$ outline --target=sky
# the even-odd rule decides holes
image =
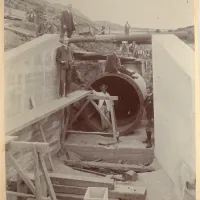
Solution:
[[[194,25],[194,0],[122,0],[61,0],[48,0],[49,2],[54,3],[59,3],[65,5],[72,3],[73,7],[79,9],[82,13],[88,17],[93,21],[108,21],[124,25],[127,20],[132,27],[150,28],[171,29],[185,26]]]

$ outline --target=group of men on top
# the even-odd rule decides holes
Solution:
[[[67,39],[64,40],[65,33],[67,33],[67,38],[71,38],[72,35],[75,30],[75,24],[73,19],[72,10],[72,4],[68,5],[67,10],[64,10],[61,15],[61,29],[60,40],[61,46],[57,50],[56,55],[56,59],[57,65],[59,69],[59,78],[60,82],[59,93],[59,98],[66,97],[70,93],[71,87],[72,72],[74,65],[74,49]],[[148,94],[144,102],[144,108],[146,112],[146,131],[147,139],[142,142],[147,143],[147,148],[152,147],[151,140],[152,131],[153,125],[153,97],[152,88],[149,87],[147,90]],[[124,73],[130,76],[135,79],[139,78],[133,74],[136,72],[131,73],[124,69],[121,64],[120,60],[115,53],[107,56],[107,59],[105,68],[105,72],[114,73]],[[111,105],[110,101],[106,100],[100,100],[98,105],[101,110],[109,121],[110,117]],[[109,93],[107,92],[108,86],[104,84],[100,86],[100,92],[96,92],[96,91],[92,89],[93,93],[97,95],[104,96],[109,96]],[[108,131],[108,124],[102,116],[101,121],[103,131]],[[134,41],[131,45],[134,47],[135,43]]]

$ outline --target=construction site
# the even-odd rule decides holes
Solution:
[[[98,34],[98,29],[93,24],[75,14],[75,20],[82,22],[79,28],[80,32],[68,39],[75,50],[75,70],[73,71],[71,91],[67,97],[58,98],[59,83],[55,57],[59,44],[59,31],[54,34],[45,34],[36,38],[32,32],[18,24],[28,24],[19,8],[12,8],[13,10],[5,18],[5,31],[9,32],[5,48],[5,131],[6,171],[6,192],[7,200],[95,200],[117,199],[122,200],[190,200],[196,199],[195,133],[194,116],[194,37],[190,31],[181,30],[156,32],[142,30],[126,35],[122,32],[110,29],[105,35]],[[153,87],[154,101],[154,128],[151,148],[147,148],[143,142],[146,136],[143,104],[146,97],[148,85]],[[106,57],[111,53],[115,53],[124,67],[125,73],[113,73],[105,72]],[[138,47],[138,53],[137,57],[121,54],[119,50],[124,41],[131,44],[134,40]],[[111,109],[111,120],[109,121],[96,104],[100,100],[108,100],[114,103]],[[110,97],[97,96],[92,93],[91,88],[98,91],[102,84],[107,84]],[[109,125],[107,132],[101,132],[101,116]],[[20,43],[12,47],[9,34],[16,34],[14,41]],[[133,71],[137,79],[130,75]],[[19,38],[24,38],[21,43]]]

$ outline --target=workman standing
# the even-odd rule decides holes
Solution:
[[[130,26],[128,22],[128,20],[125,25],[125,34],[128,35],[129,35]]]
[[[70,93],[71,87],[72,72],[73,68],[74,60],[74,50],[69,43],[68,40],[64,41],[64,39],[62,39],[60,40],[61,46],[57,49],[56,56],[56,60],[59,72],[59,79],[60,83],[59,92],[59,96],[60,98],[65,96],[65,97]]]
[[[62,12],[60,21],[61,23],[61,30],[60,39],[64,38],[65,32],[67,32],[67,37],[70,38],[71,38],[73,31],[75,31],[75,26],[73,18],[72,9],[72,4],[70,4],[66,7],[68,8]]]
[[[147,143],[146,149],[147,148],[151,148],[152,146],[151,138],[154,124],[153,120],[154,118],[154,114],[153,97],[152,88],[150,87],[148,87],[147,90],[148,95],[145,100],[144,102],[144,106],[146,113],[146,125],[145,123],[146,129],[146,134],[147,138],[143,141],[143,143]]]
[[[109,122],[110,120],[110,114],[113,104],[114,103],[110,100],[99,100],[98,106],[104,114],[106,118],[107,118]],[[110,96],[108,92],[107,91],[108,86],[104,84],[100,87],[101,92],[97,92],[94,90],[93,89],[93,94],[99,96],[103,96],[108,97]],[[104,118],[100,115],[101,119],[102,129],[104,132],[107,132],[109,127],[108,123],[106,122]]]
[[[48,33],[48,29],[47,25],[48,27],[47,19],[45,18],[42,20],[41,21],[39,25],[36,32],[36,37],[42,36],[43,34]]]

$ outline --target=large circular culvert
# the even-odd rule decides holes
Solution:
[[[146,89],[145,82],[141,75],[137,74],[137,73],[133,75],[138,77],[138,79],[134,79],[130,76],[125,74],[114,74],[106,73],[93,80],[87,85],[88,89],[91,87],[97,91],[100,91],[100,86],[105,83],[108,87],[108,93],[112,96],[118,96],[118,101],[116,101],[114,106],[117,124],[120,135],[129,133],[133,131],[134,127],[136,127],[140,122],[143,115],[143,111],[142,106],[144,99],[146,95]],[[90,128],[91,130],[96,131],[101,131],[101,125],[100,116],[94,107],[90,103],[84,112],[84,118],[86,123]]]

